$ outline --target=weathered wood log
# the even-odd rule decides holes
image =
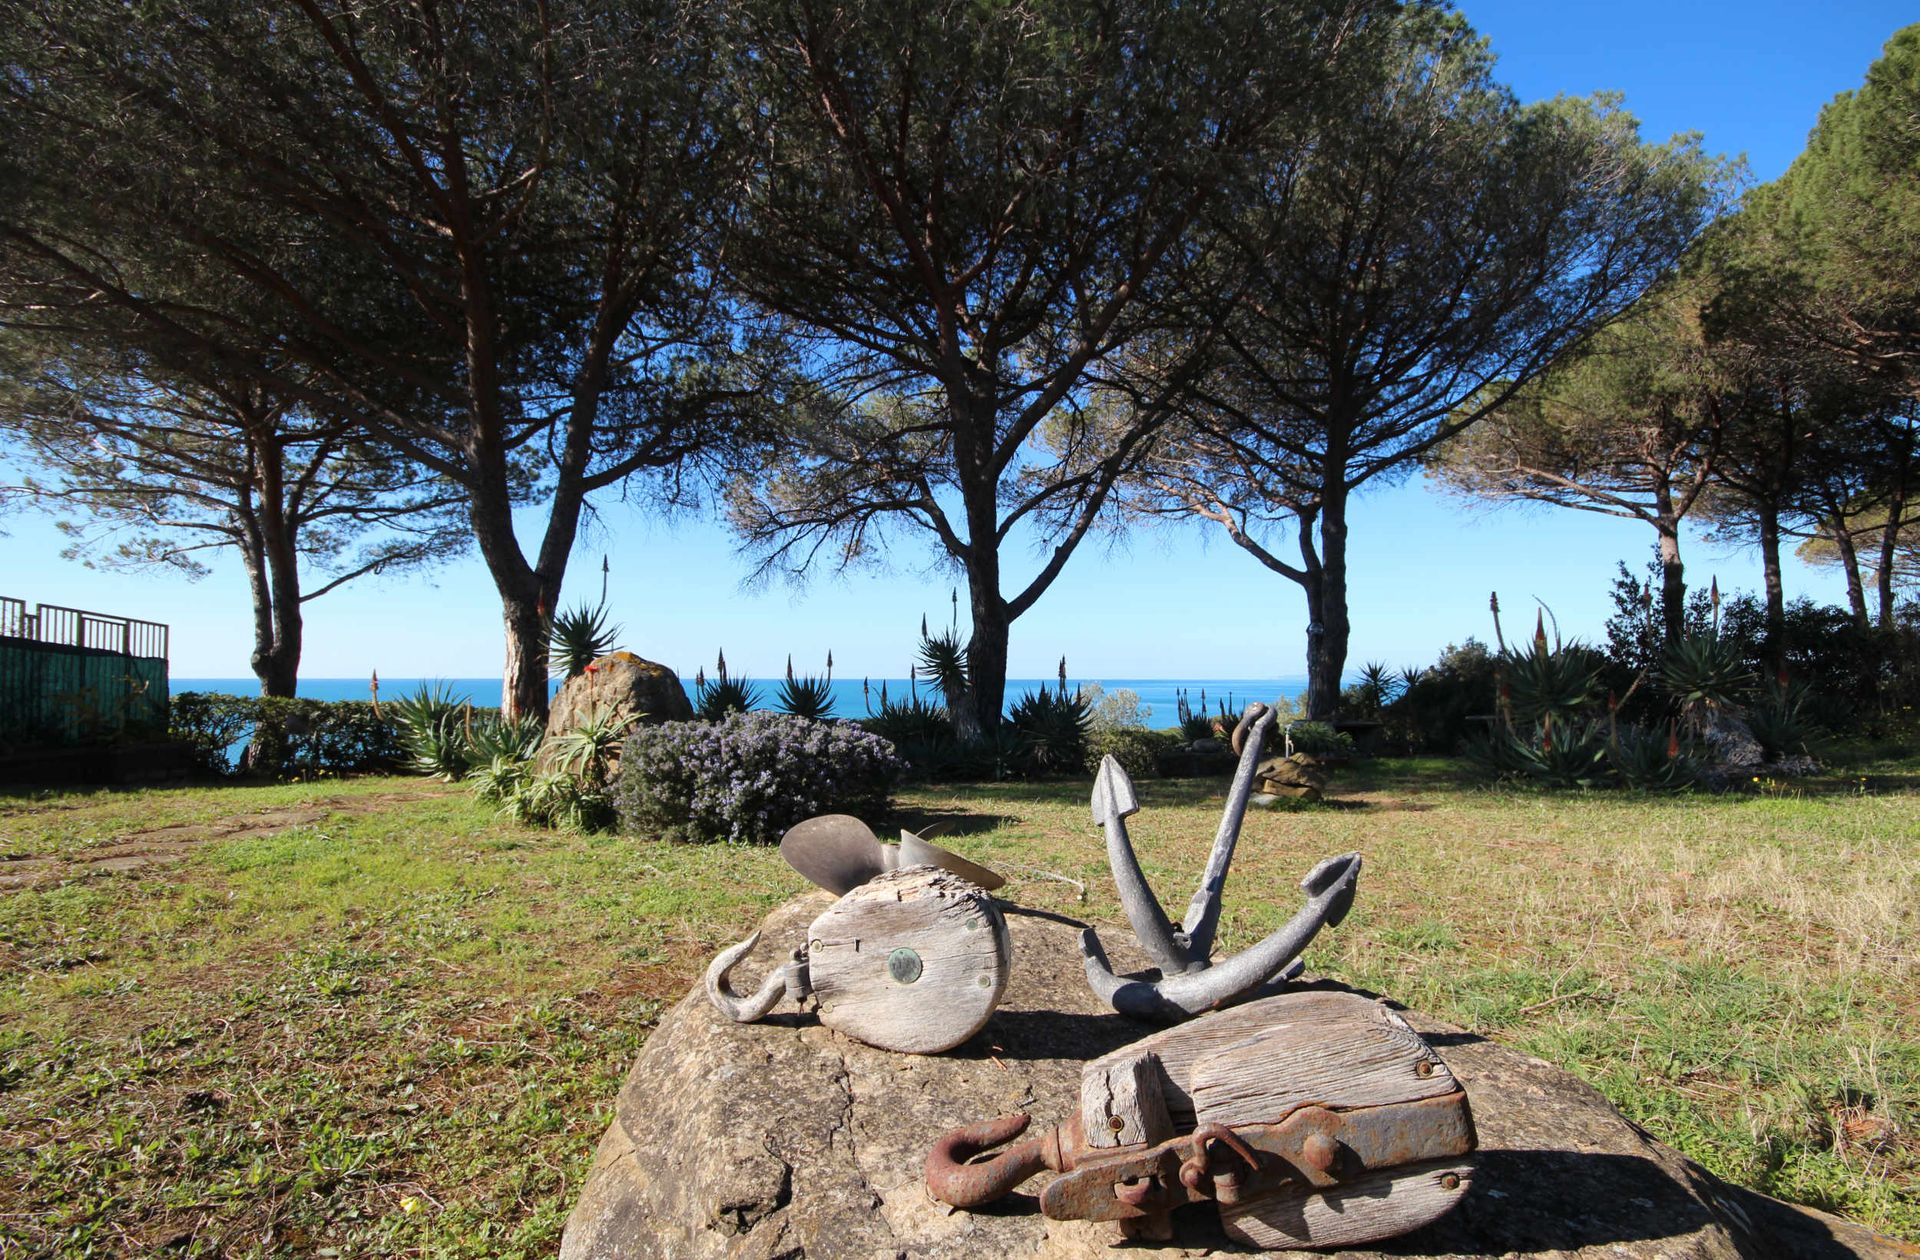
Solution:
[[[849,892],[811,924],[807,945],[810,982],[822,1021],[879,1048],[908,1053],[935,1053],[963,1043],[984,1027],[1005,991],[1012,964],[1012,948],[1005,921],[988,894],[970,882],[934,867],[916,867],[885,874]]]

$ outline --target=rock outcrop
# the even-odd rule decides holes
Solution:
[[[789,1006],[758,1024],[734,1024],[710,1008],[699,986],[664,1018],[632,1069],[563,1240],[562,1260],[842,1258],[1046,1257],[1109,1260],[1130,1254],[1111,1225],[1045,1220],[1033,1196],[1042,1182],[979,1212],[954,1211],[928,1197],[922,1181],[923,1158],[936,1138],[957,1124],[1026,1109],[1040,1126],[1057,1123],[1078,1107],[1081,1064],[1151,1031],[1102,1009],[1084,982],[1073,921],[1010,909],[1015,962],[1007,997],[983,1032],[947,1056],[902,1056],[859,1045]],[[1826,1215],[1725,1185],[1628,1122],[1589,1086],[1547,1063],[1408,1012],[1468,1091],[1481,1148],[1472,1188],[1459,1208],[1433,1225],[1373,1250],[1335,1253],[1347,1257],[1553,1256],[1598,1260],[1730,1260],[1916,1257],[1920,1252]],[[768,918],[757,957],[783,959],[831,897],[819,892],[787,904]],[[1176,1242],[1151,1254],[1234,1255],[1209,1204],[1176,1213]]]
[[[648,724],[692,720],[694,711],[678,676],[672,669],[622,650],[597,659],[582,673],[564,682],[550,707],[547,731],[549,737],[578,727],[599,711],[619,718],[637,714],[637,722]]]

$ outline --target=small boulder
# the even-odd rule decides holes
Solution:
[[[620,717],[635,716],[638,723],[649,724],[693,720],[693,709],[678,675],[668,667],[619,650],[592,662],[584,672],[565,681],[551,705],[547,731],[549,737],[577,728],[597,712]]]
[[[1302,752],[1290,756],[1269,758],[1256,768],[1257,789],[1262,793],[1287,799],[1316,801],[1320,799],[1331,776],[1330,767],[1321,759]]]

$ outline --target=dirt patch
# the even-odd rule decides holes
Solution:
[[[206,841],[271,835],[297,827],[317,824],[332,816],[370,812],[392,804],[426,799],[451,793],[428,791],[383,793],[369,796],[327,798],[299,805],[245,812],[209,821],[173,824],[131,831],[113,839],[65,856],[26,854],[0,856],[0,893],[58,883],[90,875],[135,873],[152,866],[174,861]]]

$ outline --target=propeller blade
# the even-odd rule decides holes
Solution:
[[[832,813],[807,819],[787,830],[780,843],[781,854],[792,867],[816,885],[840,896],[891,868],[888,858],[892,847],[881,844],[870,828],[858,818]]]
[[[1005,885],[1005,877],[989,868],[972,862],[927,841],[918,834],[902,829],[898,851],[898,866],[931,865],[962,877],[989,892]]]

